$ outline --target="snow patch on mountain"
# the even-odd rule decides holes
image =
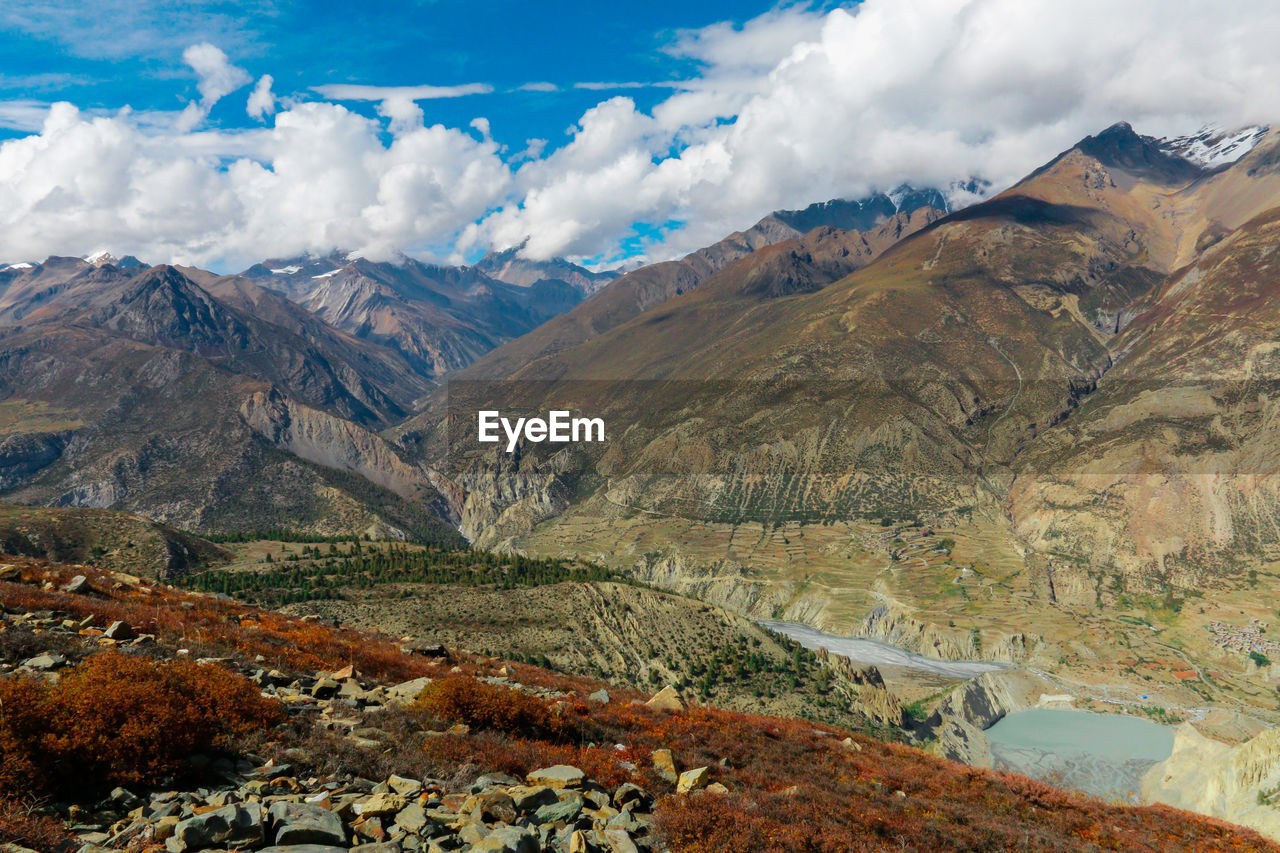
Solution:
[[[1206,125],[1193,134],[1178,137],[1161,139],[1158,143],[1163,150],[1207,169],[1214,169],[1237,161],[1251,150],[1270,131],[1268,126],[1252,126],[1227,132],[1217,125]]]
[[[301,271],[301,267],[297,265],[290,265],[280,268],[271,269],[270,272],[277,275],[292,275]]]

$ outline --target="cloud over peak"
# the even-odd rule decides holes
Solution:
[[[1125,118],[1145,133],[1173,134],[1212,120],[1227,126],[1273,122],[1280,114],[1279,15],[1263,0],[1211,7],[1197,0],[1076,0],[867,0],[851,8],[782,7],[750,21],[675,33],[664,49],[683,79],[645,83],[537,82],[500,90],[489,84],[374,86],[347,83],[316,85],[309,94],[277,97],[273,75],[261,73],[244,104],[259,125],[227,131],[208,121],[218,101],[255,81],[213,44],[201,41],[183,52],[200,94],[181,114],[85,114],[69,104],[0,103],[0,121],[29,135],[0,143],[0,260],[27,260],[106,247],[152,259],[230,266],[267,256],[346,249],[383,257],[398,251],[444,259],[521,245],[528,256],[617,258],[638,244],[653,259],[709,243],[775,209],[910,184],[944,186],[973,176],[1006,185],[1089,133]],[[529,139],[518,152],[501,147],[503,97],[580,97],[591,90],[601,93],[561,139]],[[485,114],[464,127],[426,126],[420,101],[484,94]]]

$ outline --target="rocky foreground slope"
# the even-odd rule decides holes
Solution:
[[[20,559],[1,568],[0,840],[9,852],[267,850],[277,853],[436,851],[620,851],[1079,850],[1276,850],[1250,831],[1165,808],[1124,808],[1073,795],[1025,779],[945,762],[914,749],[796,720],[749,716],[690,705],[669,689],[651,697],[529,667],[467,655],[403,638],[397,642],[178,590],[121,574]]]

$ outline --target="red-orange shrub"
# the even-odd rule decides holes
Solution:
[[[252,682],[215,665],[200,665],[187,660],[162,662],[109,652],[94,656],[70,671],[55,685],[23,677],[0,680],[0,795],[76,794],[78,800],[92,790],[122,785],[155,783],[181,770],[185,759],[193,753],[223,747],[231,739],[280,722],[284,717],[278,702],[262,697]]]
[[[496,731],[515,736],[564,742],[575,737],[578,729],[564,713],[555,713],[544,701],[522,692],[484,683],[469,677],[449,677],[432,682],[420,695],[414,706],[437,720],[466,724],[477,729]]]
[[[49,853],[75,850],[78,846],[60,821],[38,813],[28,805],[11,800],[0,798],[0,846],[12,843],[26,848]]]
[[[587,776],[603,785],[613,787],[628,781],[636,782],[645,781],[621,763],[633,756],[619,753],[606,746],[579,746],[563,743],[552,743],[489,732],[465,737],[444,736],[428,738],[424,748],[426,758],[436,775],[448,776],[461,766],[474,766],[481,772],[500,771],[521,777],[534,769],[560,764],[566,764],[582,769]]]
[[[659,835],[674,853],[779,853],[792,849],[782,843],[780,837],[788,828],[760,815],[751,814],[755,806],[743,797],[732,795],[700,794],[695,796],[667,797],[662,800],[656,813]]]

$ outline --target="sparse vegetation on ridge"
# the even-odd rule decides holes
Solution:
[[[383,639],[105,572],[18,561],[18,577],[0,581],[0,647],[6,668],[31,668],[5,651],[7,639],[23,625],[82,647],[82,661],[63,678],[69,696],[85,688],[87,674],[139,676],[144,670],[226,680],[225,686],[203,681],[227,698],[242,695],[235,679],[248,676],[292,707],[327,709],[322,715],[293,714],[282,727],[260,710],[239,718],[236,707],[256,708],[249,691],[223,707],[222,731],[243,733],[242,721],[255,720],[260,727],[250,738],[254,762],[276,761],[252,780],[204,783],[231,796],[293,797],[309,789],[308,774],[335,781],[331,798],[392,808],[386,827],[412,799],[353,787],[353,771],[392,775],[405,790],[420,790],[437,832],[518,833],[526,811],[503,812],[501,804],[518,780],[482,782],[478,790],[494,797],[471,818],[463,815],[469,785],[485,772],[532,773],[546,767],[553,778],[573,779],[576,772],[617,794],[627,782],[640,788],[628,830],[638,849],[668,849],[674,853],[821,853],[898,850],[1051,849],[1272,851],[1278,849],[1247,830],[1169,809],[1113,806],[1013,776],[956,765],[916,750],[800,720],[748,715],[699,706],[660,711],[634,702],[647,696],[615,687],[602,699],[598,682],[454,652],[449,660],[418,654]],[[12,840],[50,839],[47,851],[60,851],[56,822],[80,794],[70,776],[59,776],[72,803],[24,811],[23,799],[38,793],[29,775],[13,780],[0,810],[0,831]],[[431,688],[416,707],[399,710],[385,703],[394,682],[426,676]],[[111,766],[135,781],[114,802],[146,801],[163,779],[119,763]],[[47,733],[16,718],[5,721],[20,750]],[[670,749],[675,772],[697,771],[679,791],[657,756]],[[349,735],[313,727],[313,718],[354,719]],[[31,690],[32,675],[0,674],[4,690]],[[175,662],[179,647],[223,658],[202,664]],[[199,818],[189,792],[178,794],[178,821]],[[118,620],[131,626],[115,636],[152,635],[108,642],[102,627]],[[555,850],[573,834],[547,812]],[[358,841],[374,829],[358,819],[340,825]],[[395,744],[383,745],[380,726],[397,732]],[[178,685],[176,695],[197,696],[200,691]],[[74,713],[91,714],[94,707],[71,703]],[[196,741],[178,741],[174,752],[189,750]],[[227,740],[229,750],[248,748]]]

